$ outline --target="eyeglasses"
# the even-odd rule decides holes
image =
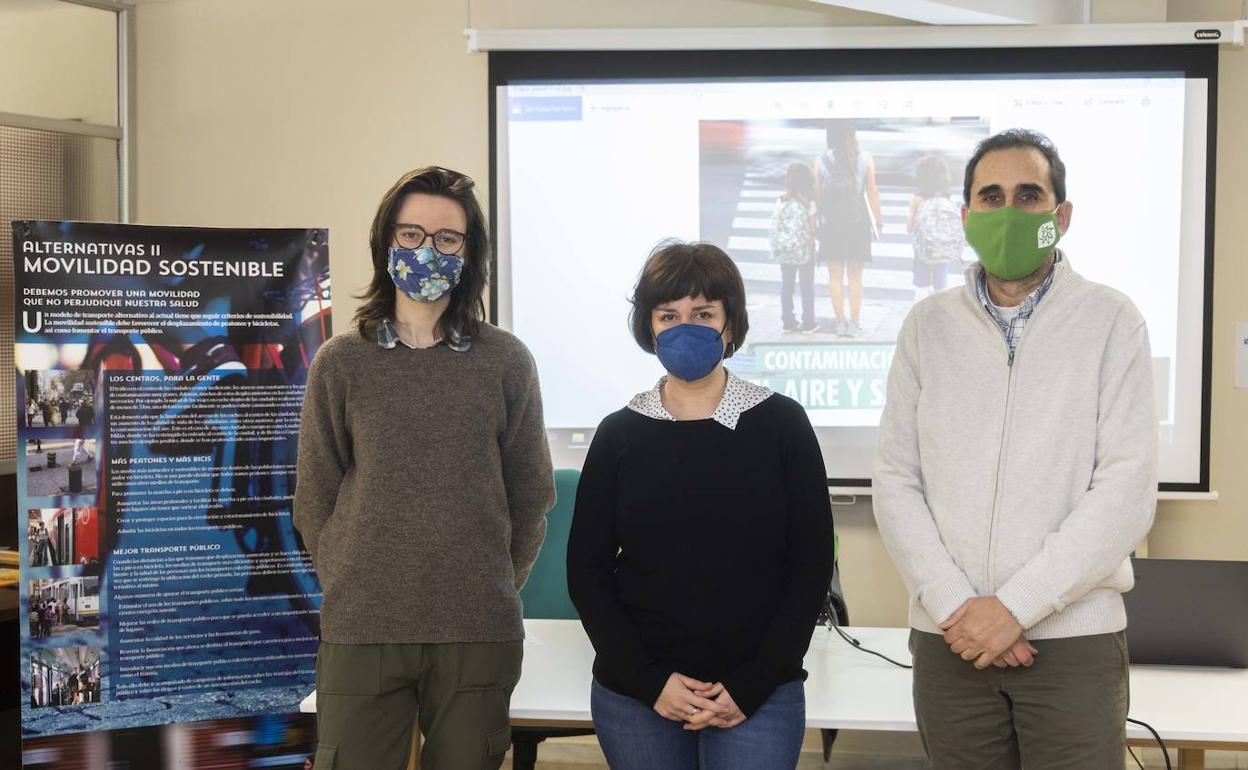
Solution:
[[[466,234],[449,229],[441,229],[430,234],[421,225],[407,224],[397,224],[395,228],[395,241],[402,247],[408,249],[418,249],[425,243],[426,239],[432,239],[433,248],[441,254],[448,256],[456,254],[465,242]]]

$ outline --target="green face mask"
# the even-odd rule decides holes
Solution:
[[[1002,207],[988,211],[969,211],[964,229],[967,240],[979,257],[981,263],[987,272],[1003,280],[1018,280],[1036,271],[1053,250],[1061,236],[1054,212],[1032,213],[1013,207]]]

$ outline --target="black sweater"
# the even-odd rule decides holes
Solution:
[[[589,450],[578,489],[568,551],[569,591],[597,654],[593,674],[603,686],[652,706],[673,671],[709,682],[722,682],[743,713],[750,716],[780,684],[806,676],[801,664],[833,572],[833,523],[821,452],[805,413],[795,401],[775,393],[741,415],[735,431],[712,420],[660,421],[623,408],[602,421]]]

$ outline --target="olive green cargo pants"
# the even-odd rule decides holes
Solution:
[[[316,667],[318,743],[314,770],[405,770],[412,742],[412,727],[418,716],[423,739],[421,770],[497,770],[510,744],[509,698],[520,676],[523,647],[522,641],[494,643],[397,644],[356,645],[321,642]]]

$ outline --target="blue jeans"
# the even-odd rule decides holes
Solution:
[[[727,729],[708,727],[700,731],[684,731],[682,722],[673,722],[662,717],[649,706],[603,687],[595,679],[591,689],[591,713],[600,744],[611,770],[792,770],[797,766],[805,728],[805,703],[803,681],[795,680],[779,686],[753,715],[735,727]]]
[[[781,264],[781,302],[782,322],[789,327],[796,325],[793,300],[794,283],[798,283],[801,298],[802,316],[802,324],[808,328],[816,324],[814,305],[814,279],[815,263],[813,260],[803,265]]]

